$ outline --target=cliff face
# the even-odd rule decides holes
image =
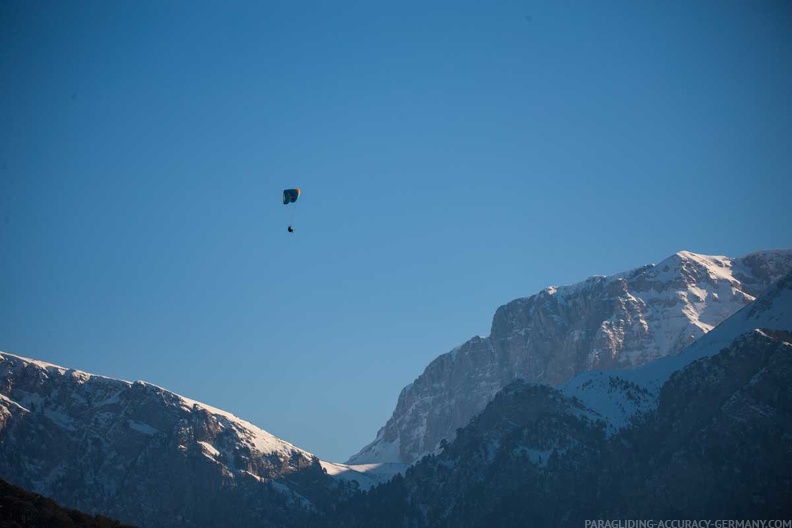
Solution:
[[[680,252],[656,265],[650,265],[609,277],[596,276],[576,285],[548,288],[530,297],[517,299],[499,308],[494,315],[490,337],[476,337],[433,361],[419,377],[401,392],[395,411],[374,441],[350,459],[350,463],[400,462],[409,464],[436,450],[443,439],[449,440],[491,401],[495,394],[514,380],[520,379],[555,386],[580,372],[596,369],[621,369],[639,366],[661,357],[675,354],[749,303],[792,268],[792,250],[759,252],[737,259]]]
[[[662,358],[632,371],[617,370],[578,374],[568,387],[583,389],[584,400],[559,388],[517,380],[505,388],[451,441],[407,469],[405,475],[350,501],[331,525],[346,527],[385,526],[435,527],[444,526],[580,526],[590,519],[762,519],[784,519],[792,515],[792,405],[792,272],[769,288],[768,292],[676,356]],[[612,409],[623,404],[634,411],[626,423]]]
[[[204,526],[222,525],[232,518],[236,526],[298,526],[311,511],[343,493],[344,485],[327,476],[318,458],[232,415],[143,382],[131,383],[89,374],[7,354],[0,354],[0,476],[24,488],[51,497],[67,507],[118,518],[130,523],[153,527]]]
[[[711,518],[717,514],[732,518],[786,517],[790,514],[792,411],[789,388],[792,372],[792,252],[761,252],[738,260],[680,253],[660,263],[610,277],[595,277],[574,286],[547,289],[531,297],[516,300],[497,310],[489,338],[477,337],[433,361],[415,382],[403,390],[394,416],[361,456],[414,463],[404,475],[364,495],[355,492],[378,481],[355,467],[327,463],[231,414],[143,382],[115,380],[0,352],[0,478],[59,501],[62,505],[148,527],[233,526],[522,526],[528,518],[539,526],[577,526],[590,518]]]

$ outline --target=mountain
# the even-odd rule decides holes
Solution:
[[[708,518],[757,518],[766,514],[782,518],[792,513],[784,500],[792,490],[792,404],[789,389],[792,373],[792,251],[766,251],[734,259],[681,252],[660,263],[609,277],[594,277],[576,285],[549,289],[498,308],[490,337],[477,337],[437,359],[400,397],[397,411],[372,445],[353,461],[371,463],[333,465],[231,414],[142,381],[132,383],[91,374],[0,352],[0,478],[76,509],[147,527],[441,526],[522,526],[528,518],[539,526],[579,526],[587,518]],[[408,463],[413,464],[391,481],[375,487]]]
[[[581,372],[599,369],[626,369],[641,366],[659,358],[674,355],[752,301],[792,268],[792,250],[773,250],[753,253],[740,258],[701,255],[685,251],[675,254],[656,265],[649,265],[612,276],[596,276],[574,285],[548,288],[530,297],[517,299],[497,309],[489,337],[476,337],[434,360],[416,380],[402,390],[395,410],[374,441],[348,460],[352,464],[389,462],[411,464],[426,454],[435,453],[443,440],[449,440],[488,404],[500,390],[517,379],[557,386]]]
[[[678,355],[665,357],[635,369],[594,371],[583,372],[557,387],[561,392],[581,402],[604,418],[611,432],[624,427],[643,414],[657,407],[660,393],[664,385],[675,373],[694,361],[712,356],[729,346],[739,337],[760,328],[792,330],[792,274],[788,274],[767,289],[764,295],[725,321],[714,331],[697,340]]]
[[[789,519],[792,512],[792,390],[792,272],[756,300],[677,356],[676,360],[660,359],[642,367],[643,378],[660,384],[624,388],[635,383],[622,378],[603,384],[619,400],[632,389],[636,395],[645,392],[653,400],[619,429],[613,428],[611,420],[578,398],[549,386],[518,379],[505,388],[450,442],[444,442],[440,452],[423,458],[392,481],[346,502],[331,525],[339,527],[396,526],[425,527],[545,526],[578,527],[593,519]],[[589,401],[598,405],[607,398],[607,389]]]
[[[327,463],[249,423],[223,411],[140,381],[133,383],[94,375],[0,352],[0,477],[26,489],[53,498],[67,507],[108,516],[145,527],[222,526],[232,517],[236,526],[300,526],[312,511],[321,509],[345,495],[380,481],[377,475],[364,475],[351,466]]]

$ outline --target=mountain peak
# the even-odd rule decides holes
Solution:
[[[109,466],[104,469],[114,476],[121,452],[152,456],[197,458],[198,467],[207,464],[225,478],[240,481],[251,479],[261,482],[288,479],[291,474],[316,464],[337,480],[357,481],[363,489],[385,480],[395,469],[372,467],[361,468],[322,461],[312,454],[228,412],[180,395],[145,381],[130,382],[96,375],[0,351],[0,437],[6,444],[35,442],[40,430],[47,431],[48,438],[57,438],[65,450],[100,450],[95,456]],[[35,459],[17,461],[15,470],[30,479],[29,488],[48,495],[63,493],[57,450],[44,462]],[[82,469],[73,468],[73,475],[83,475]],[[293,491],[286,484],[283,491],[290,495]],[[10,437],[8,431],[18,436]]]
[[[632,370],[607,370],[582,372],[558,387],[565,394],[576,398],[608,420],[614,430],[624,426],[635,416],[656,406],[660,388],[675,372],[700,359],[714,356],[741,336],[750,336],[754,334],[774,336],[788,343],[788,332],[792,327],[792,270],[766,289],[760,297],[722,322],[717,328],[689,345],[678,354],[665,357]]]
[[[782,275],[792,269],[792,250],[755,252],[740,258],[680,251],[655,265],[648,265],[610,276],[593,276],[576,284],[546,288],[534,295],[516,299],[496,309],[489,337],[472,339],[435,359],[416,380],[403,390],[393,414],[372,443],[349,460],[355,463],[388,462],[412,463],[426,454],[435,452],[443,439],[452,440],[457,429],[466,425],[503,388],[517,378],[555,386],[582,372],[591,370],[635,368],[659,358],[676,354],[752,301]]]

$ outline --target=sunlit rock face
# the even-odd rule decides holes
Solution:
[[[753,300],[792,268],[792,250],[755,252],[740,258],[701,255],[684,251],[675,254],[656,265],[649,265],[612,276],[596,276],[574,285],[548,288],[530,297],[516,299],[496,310],[489,337],[476,337],[434,360],[414,382],[403,389],[394,412],[375,440],[350,459],[350,463],[397,462],[411,464],[425,455],[436,451],[442,440],[449,440],[490,402],[498,391],[517,379],[556,386],[582,371],[601,369],[626,369],[643,365],[658,358],[676,354]]]
[[[344,485],[329,477],[316,457],[230,414],[144,382],[130,382],[102,377],[0,352],[0,477],[28,490],[53,498],[66,507],[117,518],[134,525],[152,527],[223,526],[233,520],[233,526],[299,526],[329,495],[341,496]]]
[[[725,324],[711,332],[719,346],[681,352],[675,369],[655,392],[633,384],[631,390],[658,396],[634,423],[613,431],[606,418],[580,400],[548,386],[517,380],[505,388],[440,451],[413,464],[403,477],[376,489],[368,499],[355,502],[333,526],[406,526],[417,527],[458,526],[476,527],[529,525],[539,527],[578,527],[593,519],[633,519],[788,518],[792,512],[789,495],[792,484],[792,392],[792,333],[765,328],[739,333],[750,323],[777,323],[789,329],[792,303],[792,274],[784,291],[767,300],[776,314],[737,313],[732,319],[745,315],[729,327]],[[641,368],[666,371],[662,360]],[[616,400],[626,393],[616,387]],[[609,372],[615,379],[623,370]]]

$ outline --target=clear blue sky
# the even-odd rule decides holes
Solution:
[[[0,350],[127,380],[142,379],[234,413],[325,459],[343,461],[372,439],[393,411],[400,389],[415,379],[432,359],[477,334],[488,335],[496,307],[544,288],[659,261],[679,250],[738,256],[762,248],[792,247],[792,8],[789,2],[192,2],[53,2],[2,0],[0,15]],[[279,201],[287,187],[302,187],[292,236],[285,231],[292,212]]]

